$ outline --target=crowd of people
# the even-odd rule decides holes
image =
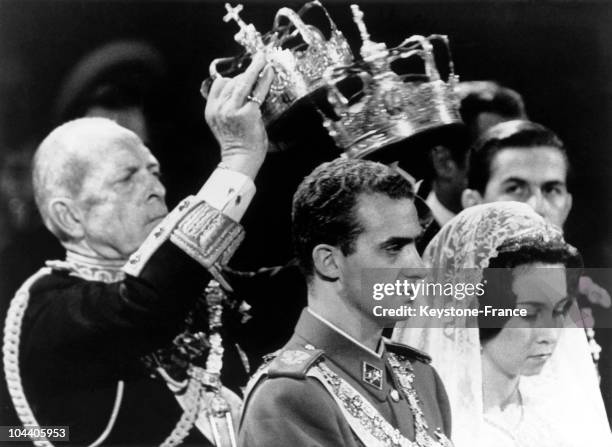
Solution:
[[[100,48],[73,72],[57,102],[56,126],[21,163],[33,176],[18,179],[30,189],[13,188],[25,197],[14,215],[57,244],[37,271],[29,264],[19,267],[29,271],[27,280],[16,275],[3,285],[2,309],[4,321],[2,425],[30,428],[67,427],[70,445],[324,446],[471,446],[612,446],[612,433],[600,387],[609,372],[598,369],[600,349],[594,336],[591,308],[606,309],[611,305],[609,294],[586,275],[579,251],[565,239],[563,227],[574,204],[568,179],[572,170],[564,143],[551,129],[530,120],[522,95],[493,81],[459,82],[456,91],[461,122],[405,138],[391,152],[373,151],[367,158],[340,156],[316,115],[304,115],[303,126],[313,126],[308,141],[331,146],[329,151],[318,149],[306,164],[310,173],[293,179],[291,210],[278,205],[293,240],[293,258],[285,264],[244,271],[233,268],[231,258],[251,235],[240,223],[247,212],[256,213],[262,191],[255,191],[255,178],[265,172],[270,151],[287,145],[265,128],[265,103],[278,73],[262,51],[256,51],[240,74],[213,76],[206,88],[205,122],[217,141],[220,163],[202,167],[202,187],[168,210],[160,163],[149,148],[156,135],[145,109],[151,86],[138,82],[143,71],[160,83],[164,70],[159,55],[148,45],[125,41]],[[370,282],[484,284],[483,294],[457,299],[441,293],[422,296],[394,293],[385,298],[386,316],[374,314]],[[475,310],[477,316],[449,315],[442,320],[421,314],[408,317],[392,310],[416,307]],[[46,446],[69,441],[52,431],[27,435],[35,445]],[[486,317],[487,306],[521,311],[497,320]],[[19,244],[5,242],[2,250],[23,250]],[[0,186],[12,179],[10,172],[1,172]],[[25,218],[36,207],[40,217]]]

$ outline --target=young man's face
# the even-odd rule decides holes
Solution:
[[[393,283],[397,280],[415,282],[422,280],[425,276],[424,265],[415,247],[415,242],[422,232],[416,208],[411,199],[393,199],[383,194],[361,194],[357,200],[356,216],[363,230],[354,243],[354,252],[341,258],[340,269],[343,292],[341,297],[365,315],[369,319],[375,318],[372,312],[373,306],[379,304],[385,307],[397,307],[411,302],[409,296],[392,295],[378,302],[373,300],[369,283],[372,278],[377,282]]]
[[[532,208],[546,219],[557,226],[562,227],[569,213],[572,203],[572,198],[567,189],[567,163],[562,153],[555,147],[542,146],[531,148],[505,148],[496,153],[493,158],[490,167],[491,173],[482,200],[485,203],[500,201],[519,201],[529,204]]]

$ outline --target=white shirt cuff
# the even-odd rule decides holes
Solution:
[[[237,222],[242,218],[255,193],[255,186],[251,178],[241,173],[225,168],[219,167],[213,172],[204,185],[197,194],[196,197],[205,201],[211,206],[219,210],[228,217]]]

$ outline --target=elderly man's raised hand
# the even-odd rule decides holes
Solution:
[[[205,112],[206,120],[221,147],[221,160],[229,168],[254,178],[263,162],[267,151],[268,140],[260,109],[260,105],[266,97],[273,79],[273,70],[267,65],[263,54],[258,53],[253,59],[249,67],[241,74],[233,78],[217,77],[212,84],[208,96]]]

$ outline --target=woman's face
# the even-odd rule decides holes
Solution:
[[[545,364],[552,355],[567,314],[572,303],[567,294],[566,272],[563,264],[552,264],[534,263],[516,267],[513,271],[512,290],[517,299],[516,309],[526,309],[526,316],[516,316],[507,321],[500,333],[483,344],[482,355],[486,357],[508,376],[539,374]]]

